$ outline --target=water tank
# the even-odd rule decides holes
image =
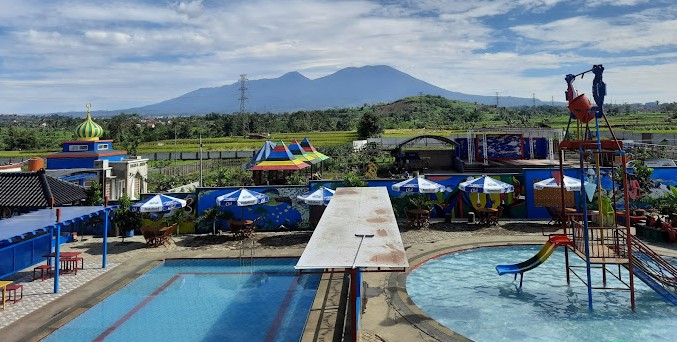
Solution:
[[[43,168],[44,168],[45,164],[44,159],[43,159],[39,157],[35,157],[28,160],[28,170],[31,171],[37,171]]]

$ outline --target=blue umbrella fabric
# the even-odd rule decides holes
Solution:
[[[222,206],[248,206],[266,203],[269,201],[269,197],[267,195],[254,191],[243,188],[232,192],[218,197],[216,199],[217,205]]]
[[[425,178],[414,177],[398,183],[392,185],[392,189],[395,191],[405,192],[424,193],[431,193],[446,192],[446,186],[425,179]]]
[[[335,191],[331,189],[322,186],[315,190],[309,191],[296,197],[299,199],[309,205],[328,205]]]
[[[144,213],[145,212],[158,212],[167,211],[179,208],[186,207],[186,200],[180,199],[174,197],[161,194],[156,194],[156,195],[140,201],[130,206],[130,210]]]
[[[244,220],[244,209],[243,207],[266,203],[269,201],[269,197],[267,195],[254,191],[243,188],[217,197],[216,200],[218,206],[237,206],[242,207],[242,216],[241,219]]]
[[[466,192],[487,193],[507,193],[514,192],[514,186],[510,184],[494,179],[485,175],[476,179],[471,180],[459,183],[459,189]]]

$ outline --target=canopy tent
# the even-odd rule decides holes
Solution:
[[[308,163],[312,165],[322,162],[318,155],[312,153],[306,152],[302,146],[298,142],[296,139],[293,139],[289,146],[289,151],[293,154],[295,158],[299,159],[304,162]]]
[[[262,161],[268,158],[268,157],[276,145],[276,144],[269,140],[266,140],[260,149],[256,152],[252,158],[245,166],[245,168],[249,169],[257,164]]]
[[[310,166],[310,165],[300,160],[295,158],[284,143],[281,140],[272,150],[268,156],[268,157],[249,169],[253,171],[291,170],[300,170]]]
[[[304,151],[313,155],[320,159],[320,161],[323,161],[328,159],[331,158],[317,151],[313,145],[312,145],[308,139],[309,138],[305,138],[301,141],[300,145],[303,147]]]

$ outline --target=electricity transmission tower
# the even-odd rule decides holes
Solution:
[[[242,130],[244,135],[248,134],[248,120],[247,115],[245,111],[245,103],[247,99],[246,94],[247,87],[246,86],[246,80],[247,82],[246,74],[241,74],[239,80],[240,88],[239,86],[240,95],[239,99],[240,103],[240,107],[239,112],[242,119]]]

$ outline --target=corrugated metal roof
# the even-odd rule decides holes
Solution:
[[[85,188],[45,175],[44,169],[36,172],[0,173],[0,207],[16,207],[39,208],[46,208],[51,206],[51,198],[54,197],[54,205],[59,206],[76,203],[86,198]]]

